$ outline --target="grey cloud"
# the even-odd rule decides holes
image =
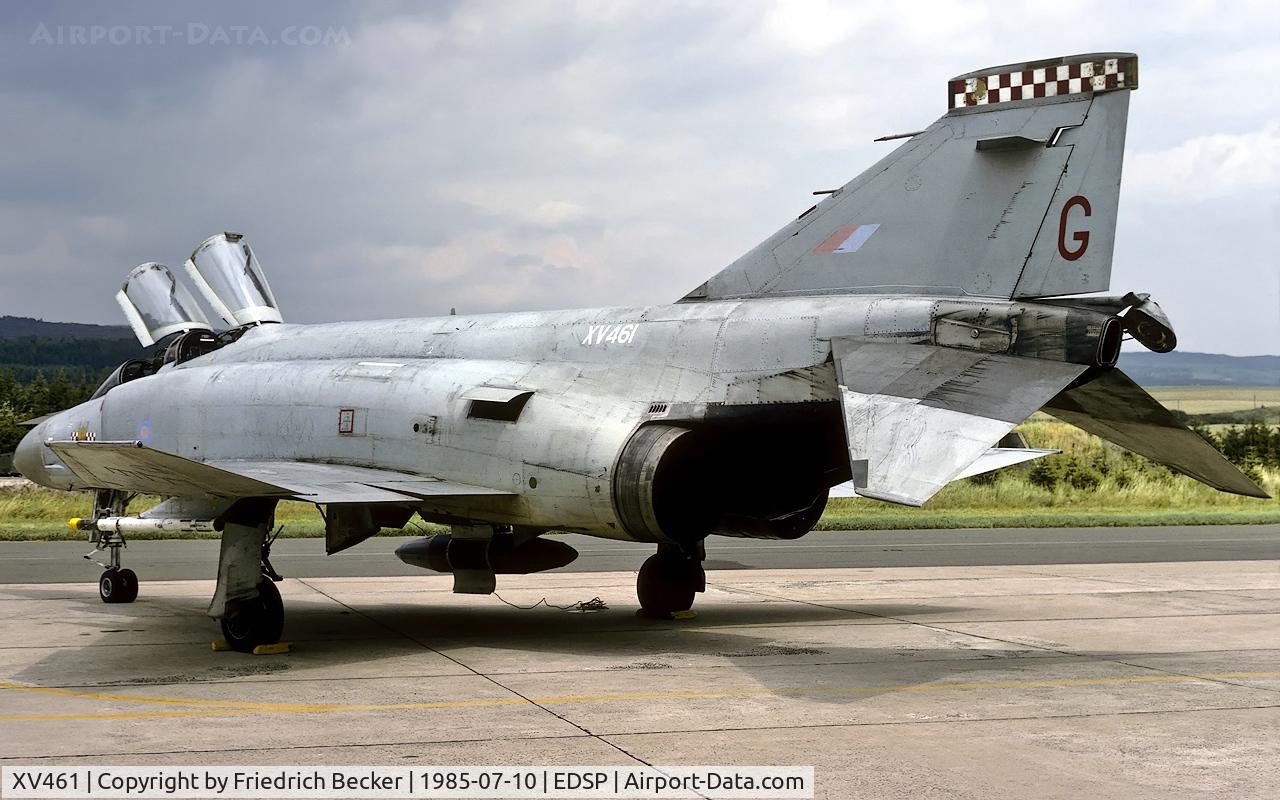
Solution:
[[[811,190],[841,184],[889,150],[872,137],[923,126],[940,114],[944,79],[982,65],[1098,48],[1089,21],[1113,6],[1088,7],[1049,26],[1041,18],[980,9],[926,8],[915,21],[873,8],[830,37],[811,36],[824,19],[818,13],[778,31],[774,7],[749,3],[711,5],[506,3],[190,5],[130,4],[17,7],[0,30],[0,312],[118,323],[110,295],[131,266],[144,260],[181,261],[204,236],[222,229],[242,230],[253,240],[289,319],[307,321],[531,308],[664,302],[678,297],[808,206]],[[1170,297],[1186,348],[1275,353],[1275,300],[1264,297],[1274,243],[1263,240],[1255,188],[1204,206],[1169,207],[1127,190],[1122,202],[1115,286]],[[1115,44],[1144,55],[1143,87],[1135,97],[1129,153],[1159,152],[1201,135],[1262,130],[1280,118],[1274,95],[1247,107],[1188,109],[1182,64],[1202,71],[1219,62],[1262,71],[1280,60],[1273,14],[1259,5],[1254,25],[1207,26],[1195,7],[1151,34],[1140,14],[1107,11]],[[352,43],[333,47],[38,47],[25,44],[35,25],[94,24],[248,23],[273,31],[291,23],[344,27]],[[1221,334],[1226,315],[1259,321],[1241,338]],[[1225,260],[1230,281],[1205,280],[1204,265]],[[1173,224],[1188,232],[1174,241],[1162,234]],[[1192,50],[1178,35],[1199,37]]]

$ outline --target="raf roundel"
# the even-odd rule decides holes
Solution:
[[[880,226],[877,222],[868,224],[856,224],[843,226],[838,229],[814,249],[814,254],[851,253],[857,252],[870,238]]]

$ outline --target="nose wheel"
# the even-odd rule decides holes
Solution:
[[[102,574],[99,581],[99,591],[100,599],[105,603],[130,603],[137,599],[139,585],[137,576],[132,569],[107,568]]]

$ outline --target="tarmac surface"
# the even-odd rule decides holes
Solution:
[[[0,604],[0,763],[223,764],[814,764],[818,797],[1059,798],[1275,797],[1280,786],[1280,561],[1273,558],[1092,563],[712,569],[691,621],[654,621],[635,616],[634,571],[557,572],[500,578],[500,595],[509,603],[567,605],[599,596],[609,608],[594,612],[513,608],[494,597],[453,595],[448,576],[291,577],[282,584],[292,654],[261,657],[209,650],[218,629],[203,613],[214,584],[208,580],[144,580],[136,604],[109,606],[98,601],[91,576],[71,583],[15,582],[12,545],[5,544]],[[1247,529],[1218,529],[1203,535],[1239,539]],[[831,566],[832,553],[815,550],[811,559]],[[1148,534],[1111,530],[1111,536],[1139,540]]]
[[[1045,528],[815,532],[795,542],[712,537],[707,544],[707,569],[780,569],[826,567],[977,566],[1008,564],[1116,563],[1175,561],[1280,559],[1280,525],[1236,526]],[[333,556],[326,556],[320,539],[280,539],[273,548],[273,563],[282,574],[299,577],[422,576],[421,569],[403,564],[394,555],[395,548],[412,538],[379,536]],[[95,582],[99,570],[82,558],[90,546],[77,542],[0,542],[0,582],[61,582],[79,579]],[[219,555],[216,540],[134,541],[123,552],[125,563],[144,580],[206,579],[214,573]],[[635,571],[654,550],[652,545],[613,541],[577,535],[557,536],[580,552],[576,561],[556,572]]]

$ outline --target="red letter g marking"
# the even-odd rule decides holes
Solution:
[[[1079,231],[1072,234],[1072,241],[1076,242],[1079,246],[1072,250],[1067,249],[1066,230],[1069,212],[1074,206],[1080,206],[1085,217],[1091,216],[1091,207],[1089,202],[1085,197],[1077,195],[1070,198],[1064,205],[1061,212],[1058,239],[1058,250],[1061,257],[1066,260],[1071,261],[1079,259],[1087,251],[1090,235],[1087,230]]]

